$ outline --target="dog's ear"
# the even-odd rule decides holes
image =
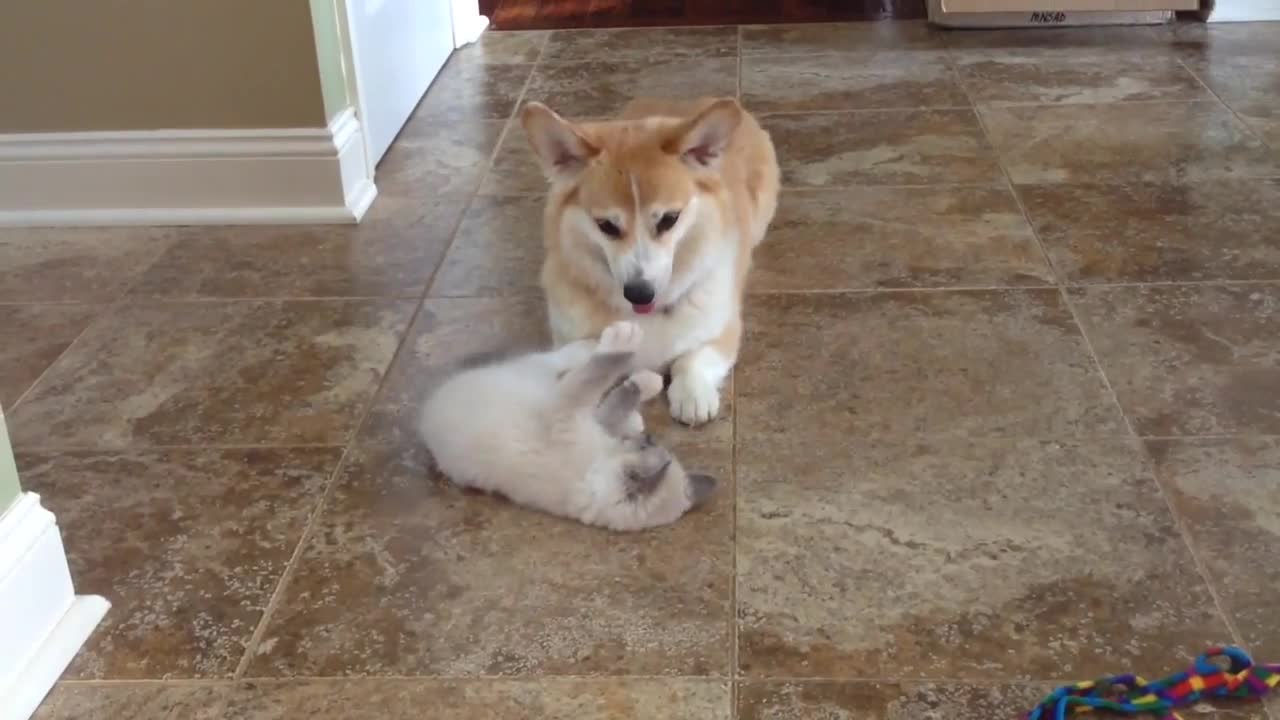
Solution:
[[[579,175],[593,157],[599,154],[600,149],[591,142],[572,124],[541,103],[531,102],[523,107],[520,114],[521,123],[529,142],[538,158],[544,173],[551,182],[570,180]]]
[[[741,123],[744,111],[736,99],[726,98],[717,101],[678,127],[671,139],[664,144],[665,151],[680,155],[684,162],[695,168],[716,168],[733,134]]]

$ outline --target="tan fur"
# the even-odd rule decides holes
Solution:
[[[552,185],[544,214],[545,257],[541,275],[556,344],[595,337],[612,322],[633,319],[646,327],[645,364],[655,370],[671,367],[674,382],[669,392],[673,416],[692,425],[712,419],[720,406],[716,389],[737,358],[741,332],[741,305],[754,247],[762,241],[776,210],[780,174],[769,134],[734,99],[704,99],[687,101],[635,100],[613,121],[572,124],[536,102],[522,109],[522,125]],[[637,314],[622,292],[632,276],[654,282],[658,312]],[[680,211],[680,219],[672,231],[661,233],[655,224],[667,211]],[[597,222],[608,219],[621,230],[618,237],[602,233]]]

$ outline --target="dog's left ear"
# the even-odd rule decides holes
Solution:
[[[523,107],[520,113],[521,124],[547,178],[553,182],[574,180],[600,152],[600,148],[595,145],[574,126],[543,104],[531,101]]]
[[[663,148],[669,152],[679,155],[686,163],[695,168],[715,168],[721,159],[730,139],[742,121],[744,111],[736,99],[726,98],[717,101],[680,126]]]

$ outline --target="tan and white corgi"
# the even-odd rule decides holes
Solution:
[[[678,102],[638,100],[627,106],[618,120],[572,124],[541,103],[529,103],[521,111],[521,123],[551,185],[544,216],[545,257],[541,275],[555,345],[596,337],[614,321],[630,320],[641,324],[646,340],[640,355],[642,368],[671,372],[667,393],[672,417],[691,426],[707,422],[719,414],[721,385],[736,361],[741,337],[741,306],[753,248],[762,240],[775,213],[779,186],[779,169],[770,135],[733,98]]]

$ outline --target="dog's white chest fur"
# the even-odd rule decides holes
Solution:
[[[646,314],[639,314],[620,305],[611,321],[627,321],[637,323],[642,328],[645,340],[638,354],[640,366],[656,372],[663,372],[673,360],[694,350],[717,337],[733,318],[738,305],[734,277],[734,245],[725,243],[726,251],[706,258],[702,275],[674,305]],[[578,340],[593,338],[600,330],[588,317],[576,316],[571,310],[552,303],[549,307],[549,317],[554,343],[559,346]]]

